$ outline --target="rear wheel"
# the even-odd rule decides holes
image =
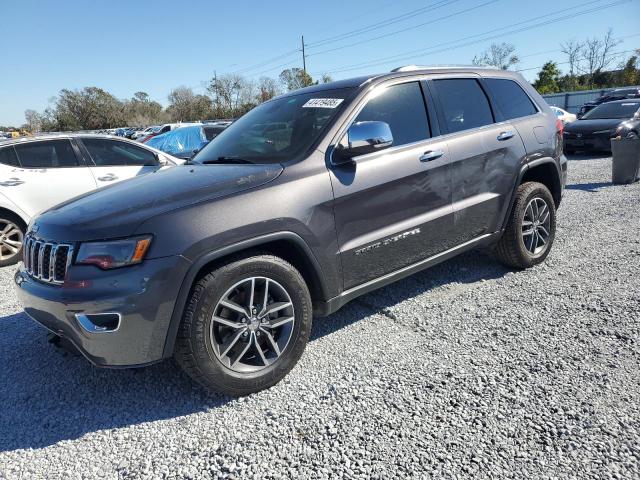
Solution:
[[[16,263],[21,259],[22,253],[22,247],[25,231],[25,226],[21,219],[15,215],[8,212],[0,212],[0,267],[10,266]]]
[[[544,261],[550,252],[555,237],[556,223],[556,213],[554,200],[548,188],[543,184],[536,182],[528,182],[519,186],[517,191],[514,205],[504,233],[496,248],[496,253],[499,259],[508,266],[525,269],[534,266]]]
[[[232,262],[213,271],[204,277],[195,285],[179,330],[175,358],[188,374],[207,388],[232,395],[244,395],[270,387],[282,379],[296,364],[303,352],[309,337],[312,321],[312,305],[308,289],[301,274],[292,266],[280,258],[268,255],[260,255]]]

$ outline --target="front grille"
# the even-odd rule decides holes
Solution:
[[[55,284],[62,284],[65,279],[67,270],[71,262],[73,251],[72,245],[45,241],[34,237],[33,235],[27,235],[24,242],[23,255],[23,263],[28,274],[35,279],[45,282]]]

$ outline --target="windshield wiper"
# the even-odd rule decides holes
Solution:
[[[221,156],[216,159],[206,160],[200,163],[205,164],[253,164],[254,162],[235,156]]]

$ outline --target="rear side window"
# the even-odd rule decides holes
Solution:
[[[58,168],[77,167],[79,163],[72,146],[69,140],[60,139],[36,142],[31,142],[19,145],[15,145],[14,148],[20,164],[24,168]]]
[[[125,142],[96,138],[83,138],[82,142],[88,151],[93,161],[96,166],[153,166],[157,165],[157,160],[154,154],[150,151]]]
[[[369,121],[383,121],[389,125],[393,135],[393,145],[396,146],[424,140],[430,137],[428,120],[421,88],[418,82],[412,82],[388,87],[378,96],[370,100],[356,118],[354,122]]]
[[[503,115],[505,120],[508,120],[535,114],[537,110],[533,103],[528,96],[518,84],[512,80],[491,78],[493,79],[485,79],[485,83],[500,111]]]
[[[448,133],[452,133],[480,127],[494,123],[493,117],[489,102],[477,79],[444,79],[433,81],[440,104],[443,118],[444,125]]]
[[[0,149],[0,164],[11,166],[19,166],[15,153],[12,146]]]

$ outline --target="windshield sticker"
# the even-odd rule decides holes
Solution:
[[[343,101],[343,99],[337,98],[311,98],[301,107],[306,108],[328,108],[333,109],[340,105]]]

